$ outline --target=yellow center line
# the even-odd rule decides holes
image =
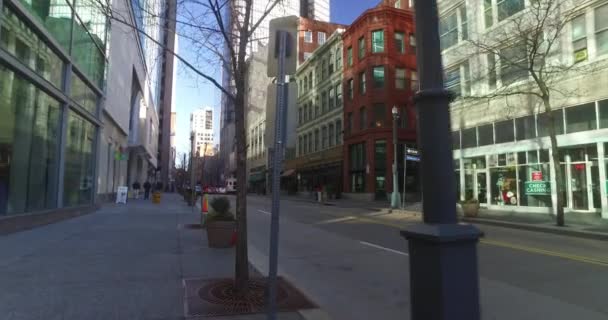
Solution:
[[[506,242],[493,240],[481,239],[480,243],[487,245],[489,245],[507,248],[517,250],[554,257],[558,257],[564,259],[605,267],[608,267],[608,262],[600,260],[582,256],[575,255],[553,251],[537,248],[514,244]]]

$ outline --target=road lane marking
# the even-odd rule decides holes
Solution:
[[[405,256],[409,256],[409,254],[404,252],[388,248],[384,247],[371,243],[363,241],[360,241],[359,240],[360,244],[364,245],[378,249],[390,252],[401,255]]]
[[[337,218],[333,219],[325,220],[318,222],[315,223],[315,225],[331,224],[332,223],[342,222],[356,219],[356,218],[352,216],[348,216],[346,217]]]
[[[608,267],[608,262],[586,257],[557,252],[543,249],[518,245],[500,241],[481,239],[480,243],[488,245],[496,246],[538,254],[560,258],[579,262],[584,263],[591,264],[604,267]]]
[[[258,210],[258,212],[268,215],[271,215],[271,213],[263,210]]]

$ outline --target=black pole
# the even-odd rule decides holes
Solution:
[[[437,0],[415,1],[417,60],[417,66],[420,77],[420,90],[416,95],[416,104],[418,112],[418,131],[421,155],[421,169],[423,200],[423,223],[408,226],[400,233],[408,240],[410,263],[411,318],[415,320],[480,320],[476,245],[481,232],[473,226],[457,223],[456,204],[456,195],[454,184],[453,154],[451,145],[449,104],[451,95],[444,87],[438,28]]]

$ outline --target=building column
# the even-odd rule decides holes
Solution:
[[[601,206],[601,215],[603,219],[608,219],[608,200],[607,195],[608,191],[606,181],[607,181],[606,172],[605,154],[606,150],[605,150],[603,142],[598,142],[597,146],[599,173],[600,188]]]

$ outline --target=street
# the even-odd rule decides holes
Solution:
[[[279,271],[290,279],[335,319],[409,319],[409,280],[407,242],[398,233],[403,221],[398,223],[377,219],[369,208],[343,208],[335,206],[321,206],[312,202],[287,200],[281,202],[281,217]],[[496,227],[480,226],[485,235],[478,247],[480,276],[482,319],[607,319],[608,307],[603,301],[608,285],[608,243],[600,241]],[[248,198],[250,258],[255,265],[266,264],[269,240],[270,202],[268,198],[252,196]]]

